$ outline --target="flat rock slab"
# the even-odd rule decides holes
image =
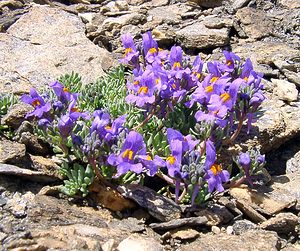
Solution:
[[[8,163],[13,164],[18,163],[24,158],[26,153],[26,149],[24,144],[22,144],[8,140],[0,140],[0,163]]]
[[[83,82],[87,83],[95,81],[98,77],[104,74],[104,70],[108,69],[113,65],[114,61],[108,52],[92,43],[85,35],[85,27],[79,17],[56,8],[45,6],[35,5],[6,31],[8,33],[0,33],[0,59],[2,63],[0,69],[0,92],[7,92],[21,93],[29,91],[30,86],[38,87],[42,87],[61,76],[72,71],[79,73],[83,78]]]
[[[185,245],[179,250],[184,251],[197,250],[214,251],[218,250],[227,251],[237,250],[242,251],[247,251],[251,250],[260,251],[277,251],[280,247],[280,243],[279,238],[275,232],[259,230],[251,230],[241,235],[230,235],[223,233],[217,235],[209,234],[205,235],[201,235],[198,239],[190,244]]]
[[[27,179],[37,182],[46,182],[44,183],[59,181],[60,179],[54,176],[48,175],[42,172],[29,170],[30,169],[24,169],[13,165],[5,164],[0,164],[0,175],[5,175],[18,176]]]
[[[170,199],[164,196],[158,194],[153,190],[149,188],[138,185],[127,185],[119,186],[117,189],[123,196],[130,199],[134,201],[142,207],[147,209],[150,215],[159,220],[164,222],[180,218],[181,214],[181,210],[179,206],[174,202]]]

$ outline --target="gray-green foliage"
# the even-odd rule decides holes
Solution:
[[[73,196],[81,192],[83,197],[84,197],[88,194],[88,190],[89,184],[90,186],[93,181],[94,177],[92,166],[88,164],[85,168],[84,166],[77,163],[75,163],[71,166],[70,166],[65,162],[64,161],[61,167],[60,172],[60,173],[68,178],[69,179],[64,181],[64,185],[61,189],[62,192],[70,196]]]
[[[9,108],[15,104],[18,103],[18,98],[13,94],[1,94],[0,97],[0,117],[5,116],[3,115],[7,114]]]

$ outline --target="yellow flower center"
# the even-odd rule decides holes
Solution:
[[[248,77],[244,77],[244,81],[248,82]]]
[[[231,66],[233,64],[232,60],[227,60],[226,62],[227,66]]]
[[[173,68],[180,68],[181,66],[180,62],[176,62],[173,64]]]
[[[213,87],[214,86],[210,85],[205,88],[205,92],[208,93],[213,91]]]
[[[138,93],[139,94],[143,92],[145,94],[149,93],[148,92],[148,87],[144,86],[143,86],[139,88]]]
[[[130,48],[126,48],[124,54],[124,56],[127,56],[131,51],[132,53],[132,48],[128,47]]]
[[[151,160],[152,160],[151,156],[149,155],[147,155],[146,160],[150,161]]]
[[[176,159],[174,156],[169,156],[169,158],[168,156],[166,160],[172,165],[175,163]]]
[[[215,176],[217,176],[220,172],[221,174],[222,169],[220,165],[216,164],[213,164],[210,169],[212,171],[214,175]]]
[[[40,106],[41,104],[39,100],[33,100],[32,103],[31,103],[33,107]]]
[[[160,82],[160,79],[158,77],[155,81],[155,82],[157,86]]]
[[[151,54],[153,54],[157,52],[157,49],[153,47],[151,48],[150,48],[148,52]]]
[[[231,97],[228,93],[224,93],[220,95],[220,97],[223,103],[224,103],[230,99]]]
[[[129,149],[126,149],[122,155],[122,157],[123,159],[127,157],[128,157],[129,160],[132,160],[133,158],[133,151]]]
[[[105,127],[106,130],[111,130],[111,126],[108,125],[106,126]]]
[[[201,74],[195,71],[193,73],[199,80],[201,76]]]
[[[72,109],[71,107],[71,112],[79,112],[79,109],[75,107],[73,107]]]
[[[139,84],[139,80],[138,82],[137,80],[133,82],[134,85],[138,85]]]
[[[176,89],[177,87],[175,83],[173,83],[172,86],[173,89]]]
[[[70,92],[68,88],[66,87],[64,87],[63,90],[63,92]]]
[[[215,83],[219,78],[220,77],[212,77],[210,81],[211,83]]]

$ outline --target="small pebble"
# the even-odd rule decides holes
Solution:
[[[228,226],[226,230],[227,234],[229,235],[233,234],[233,230],[234,231],[232,226]]]
[[[220,234],[221,231],[220,228],[216,226],[212,226],[212,227],[211,231],[216,234]]]

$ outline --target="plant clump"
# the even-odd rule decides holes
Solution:
[[[203,62],[198,55],[192,62],[183,52],[181,47],[173,46],[169,52],[159,48],[151,33],[147,32],[142,37],[142,44],[136,45],[130,34],[122,35],[122,41],[125,49],[123,58],[120,60],[121,66],[113,70],[94,84],[82,85],[80,77],[76,74],[67,75],[50,84],[50,89],[41,94],[32,88],[30,94],[22,96],[21,100],[33,106],[34,110],[25,117],[35,122],[38,135],[51,144],[55,153],[59,154],[62,160],[61,173],[67,178],[62,191],[71,196],[79,193],[83,196],[88,195],[88,188],[96,179],[120,184],[134,182],[143,183],[145,176],[158,176],[167,183],[176,202],[201,203],[215,191],[223,192],[225,183],[230,186],[245,182],[253,184],[252,178],[260,173],[265,162],[264,156],[257,151],[242,153],[233,158],[240,171],[237,175],[230,174],[229,167],[222,166],[218,158],[220,149],[233,143],[238,136],[245,121],[248,132],[265,97],[263,93],[262,74],[255,72],[249,58],[243,61],[232,52],[224,51],[225,62]],[[125,67],[130,70],[125,74]]]

